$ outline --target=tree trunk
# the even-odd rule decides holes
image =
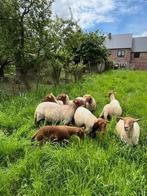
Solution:
[[[52,77],[54,85],[57,86],[59,84],[60,80],[61,68],[57,68],[53,66],[52,67]]]
[[[3,78],[4,78],[4,71],[5,67],[11,62],[8,60],[0,60],[0,77]]]
[[[91,66],[89,60],[88,63],[89,73],[91,73]]]
[[[0,65],[0,77],[3,78],[4,78],[4,65]]]

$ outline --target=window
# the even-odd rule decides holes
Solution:
[[[117,56],[120,57],[124,57],[125,55],[125,51],[123,50],[118,50],[117,52]]]
[[[140,52],[135,52],[134,54],[134,58],[139,58],[140,56]]]

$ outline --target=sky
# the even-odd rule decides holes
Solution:
[[[127,33],[131,33],[135,36],[147,36],[147,0],[55,0],[55,1],[52,6],[53,13],[65,19],[70,18],[71,14],[70,14],[72,10],[73,19],[78,22],[78,23],[84,31],[89,32],[94,31],[98,29],[104,33],[120,34]]]

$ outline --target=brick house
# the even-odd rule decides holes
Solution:
[[[105,43],[106,48],[109,49],[110,55],[110,59],[117,65],[126,67],[130,68],[135,69],[147,70],[147,37],[133,37],[132,34],[127,34],[113,35],[112,36],[110,32],[106,38]]]

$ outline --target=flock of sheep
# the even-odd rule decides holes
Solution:
[[[98,130],[101,134],[105,134],[107,124],[113,115],[119,120],[116,125],[116,130],[118,135],[123,142],[130,145],[137,145],[139,140],[140,128],[138,123],[139,119],[135,119],[131,117],[121,117],[122,113],[122,109],[119,102],[115,97],[115,93],[112,91],[109,93],[110,103],[105,105],[98,119],[93,113],[96,109],[96,102],[94,98],[90,95],[85,95],[82,97],[78,97],[73,100],[69,100],[69,95],[62,93],[56,97],[51,93],[48,94],[36,108],[34,116],[35,120],[35,124],[39,127],[40,121],[45,119],[45,123],[50,123],[53,125],[47,126],[47,125],[42,127],[33,135],[32,140],[40,141],[40,144],[44,142],[45,139],[49,140],[53,142],[57,142],[65,140],[67,141],[73,134],[78,135],[82,139],[85,134],[93,138],[96,137],[96,133]],[[56,125],[61,122],[65,125]]]

